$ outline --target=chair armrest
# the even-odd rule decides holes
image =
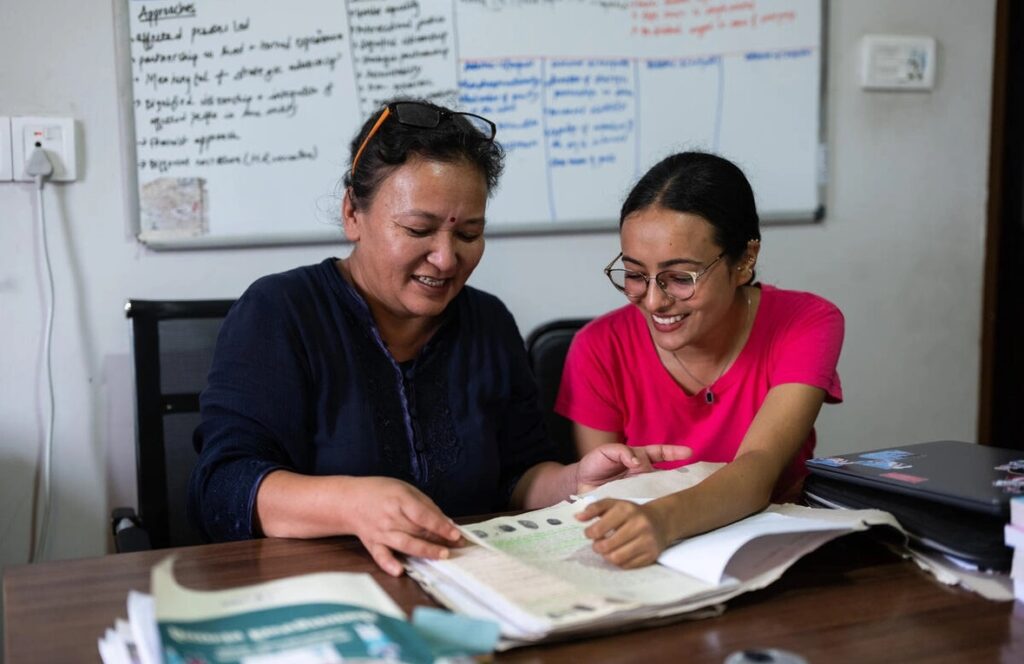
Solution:
[[[126,507],[112,509],[111,522],[115,545],[116,553],[143,551],[152,549],[150,538],[133,509]]]

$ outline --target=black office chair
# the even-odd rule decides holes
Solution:
[[[136,427],[137,511],[123,506],[112,511],[112,521],[116,550],[120,552],[196,544],[204,541],[186,518],[186,500],[189,477],[197,457],[192,444],[192,434],[199,421],[199,394],[205,387],[218,332],[222,322],[235,300],[156,301],[130,300],[125,305],[126,316],[131,320],[136,396]]]
[[[549,437],[558,447],[558,460],[564,463],[574,462],[577,457],[573,437],[571,421],[554,412],[554,405],[558,393],[566,356],[575,333],[589,321],[589,319],[564,319],[547,323],[533,330],[527,337],[526,346],[530,364],[538,384],[540,405],[544,413],[546,429]]]

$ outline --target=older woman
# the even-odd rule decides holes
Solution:
[[[584,521],[600,517],[586,529],[596,551],[615,564],[630,568],[650,564],[671,541],[730,523],[763,508],[771,499],[784,500],[797,494],[815,443],[814,423],[823,402],[840,402],[842,395],[836,368],[843,337],[843,318],[837,307],[815,295],[756,284],[754,270],[760,247],[759,222],[750,185],[738,167],[719,156],[690,152],[667,157],[643,176],[626,199],[620,215],[621,252],[604,271],[614,287],[625,295],[629,304],[594,321],[576,335],[568,357],[556,410],[575,422],[576,442],[581,455],[613,441],[639,447],[655,442],[690,447],[691,459],[729,463],[697,486],[643,505],[611,500],[595,502],[579,515]]]
[[[342,210],[344,230],[353,247],[349,256],[261,278],[246,291],[225,319],[201,405],[203,419],[194,436],[200,457],[191,480],[189,506],[194,521],[212,539],[237,539],[257,536],[312,537],[354,533],[386,572],[401,574],[395,552],[436,558],[446,556],[460,534],[447,516],[541,507],[615,477],[649,467],[648,461],[681,458],[679,450],[658,448],[639,455],[624,446],[601,446],[575,465],[552,463],[523,346],[512,316],[497,298],[464,285],[484,253],[485,203],[500,174],[502,155],[491,121],[424,102],[393,102],[367,121],[353,140]]]

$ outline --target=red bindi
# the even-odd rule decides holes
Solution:
[[[453,224],[456,222],[456,218],[455,217],[451,217],[448,219],[448,223]]]

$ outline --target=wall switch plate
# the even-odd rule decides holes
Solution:
[[[9,181],[13,181],[12,154],[11,125],[11,121],[10,117],[4,116],[0,116],[0,182]]]
[[[861,49],[861,85],[863,89],[878,90],[931,90],[934,85],[936,69],[936,41],[933,37],[890,35],[866,35],[862,38]]]
[[[77,178],[75,121],[71,118],[25,117],[13,117],[11,123],[13,151],[13,160],[14,180],[31,181],[35,178],[25,174],[25,166],[36,145],[44,149],[53,166],[53,172],[47,181],[66,182],[73,181]]]

